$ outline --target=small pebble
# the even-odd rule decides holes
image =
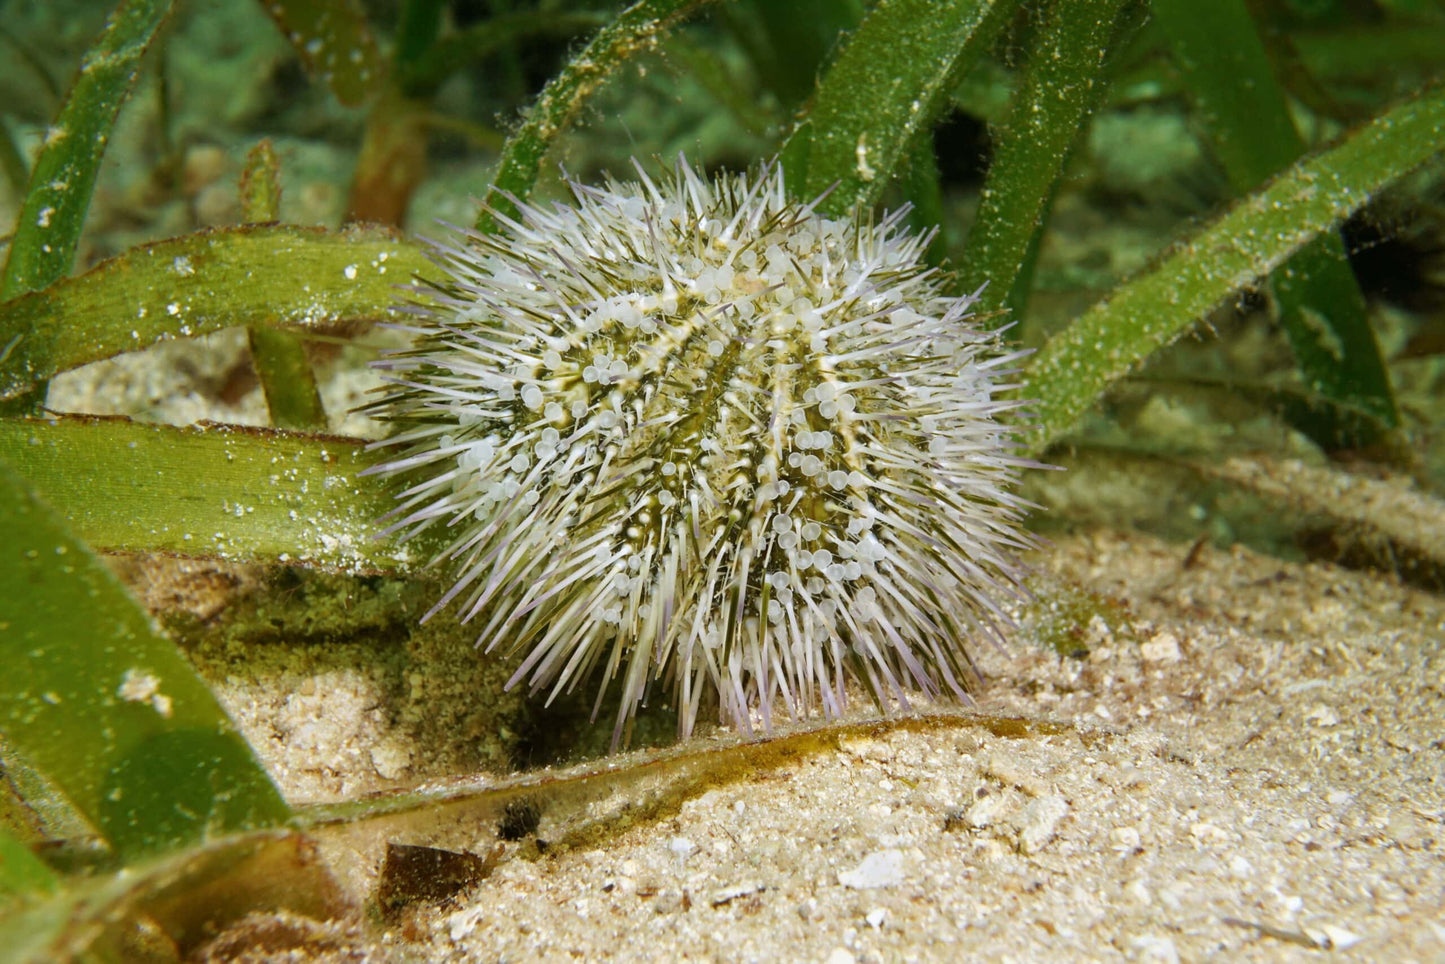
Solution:
[[[1143,659],[1148,662],[1170,663],[1179,661],[1182,657],[1179,641],[1174,634],[1166,630],[1158,632],[1147,641],[1141,645],[1141,654]]]
[[[1069,805],[1063,797],[1058,795],[1050,795],[1032,801],[1024,810],[1021,816],[1019,839],[1020,850],[1027,855],[1037,853],[1053,839],[1059,823],[1069,810]]]
[[[897,849],[887,849],[868,855],[854,870],[839,872],[838,879],[841,885],[854,889],[869,889],[895,886],[903,882],[903,853]]]
[[[1148,962],[1152,964],[1179,964],[1179,954],[1171,938],[1151,935],[1141,935],[1130,939],[1130,946],[1138,952],[1137,960]]]
[[[964,817],[966,824],[975,829],[983,829],[996,822],[1010,807],[1009,799],[1003,794],[994,793],[982,798],[969,808]]]

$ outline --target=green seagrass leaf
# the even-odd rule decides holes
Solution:
[[[996,146],[976,216],[965,241],[965,256],[959,267],[959,290],[972,293],[985,286],[979,306],[984,312],[1009,307],[1018,316],[1025,306],[1042,233],[1052,201],[1063,178],[1066,162],[1109,87],[1109,56],[1133,31],[1141,11],[1131,0],[1071,0],[1050,5],[1029,44],[1029,57],[1006,120],[994,133]]]
[[[1243,194],[1298,159],[1306,145],[1295,127],[1284,90],[1276,78],[1257,29],[1243,0],[1218,0],[1201,6],[1188,0],[1154,0],[1154,19],[1167,39],[1189,96],[1199,111],[1211,147],[1235,192]],[[1275,273],[1272,282],[1275,303],[1306,386],[1325,397],[1368,413],[1389,428],[1400,423],[1387,370],[1369,322],[1366,302],[1352,271],[1339,234],[1328,232],[1310,242]]]
[[[273,426],[299,431],[325,431],[327,420],[303,342],[295,333],[266,327],[252,327],[248,332],[251,358],[264,394]],[[262,139],[248,154],[240,181],[243,223],[267,223],[279,220],[281,189],[280,163],[270,139]]]
[[[493,16],[439,38],[422,53],[398,44],[397,57],[398,84],[410,96],[427,97],[458,71],[530,40],[541,38],[569,39],[587,31],[601,28],[613,18],[601,11],[571,11],[526,9]]]
[[[108,570],[13,468],[10,458],[0,457],[0,530],[6,533],[0,564],[0,684],[0,732],[7,747],[50,780],[99,831],[124,860],[185,845],[219,832],[273,826],[289,819],[290,810],[207,686]],[[93,507],[117,509],[92,493]]]
[[[230,326],[277,326],[301,329],[324,329],[348,320],[382,320],[404,295],[400,288],[431,268],[418,246],[376,229],[329,230],[279,225],[248,225],[202,232],[134,248],[82,275],[0,305],[0,400],[22,395],[58,372],[178,336],[196,336]]]
[[[478,214],[477,230],[493,233],[499,224],[493,211],[512,218],[518,212],[507,194],[524,201],[537,181],[541,164],[554,139],[568,126],[589,97],[613,72],[635,54],[652,49],[666,32],[708,0],[639,0],[621,12],[614,21],[600,31],[545,87],[522,121],[504,144],[493,186],[486,199],[488,206]]]
[[[47,137],[30,175],[29,187],[20,211],[0,287],[0,300],[43,288],[69,273],[85,220],[94,184],[118,111],[133,87],[143,56],[172,8],[171,0],[124,0],[110,17],[106,28],[84,57],[77,78]]]
[[[280,160],[270,138],[263,138],[248,151],[240,179],[241,222],[249,224],[275,222],[280,220],[280,207],[282,190],[281,181]]]
[[[261,5],[293,47],[310,74],[326,83],[338,100],[349,106],[358,106],[377,90],[385,73],[385,63],[370,27],[365,9],[359,0],[262,0]]]
[[[849,210],[855,203],[874,204],[921,131],[928,131],[957,79],[984,52],[1017,6],[1017,0],[879,0],[866,15],[821,78],[810,109],[781,150],[792,194],[810,201],[837,184],[819,209],[834,215]]]
[[[1036,454],[1066,434],[1108,387],[1235,292],[1264,277],[1395,180],[1445,151],[1445,88],[1435,86],[1387,110],[1330,149],[1302,161],[1237,203],[1230,211],[1162,257],[1151,269],[1117,288],[1032,356],[1026,368],[1029,394],[1036,398],[1034,422],[1025,431],[1026,445]]]
[[[868,13],[818,83],[811,108],[783,146],[782,157],[795,197],[811,199],[838,185],[818,208],[826,214],[839,214],[856,204],[873,205],[921,132],[928,130],[957,78],[986,50],[1017,5],[1017,0],[880,0]]]
[[[360,572],[401,572],[430,557],[425,540],[402,545],[374,539],[375,521],[392,507],[386,487],[355,478],[372,460],[359,440],[219,426],[180,428],[107,418],[0,419],[0,459],[20,470],[86,543],[103,551],[153,551],[200,557],[313,565]]]
[[[4,912],[8,901],[17,898],[31,898],[53,894],[58,890],[59,882],[54,872],[34,855],[30,848],[4,828],[0,826],[0,912]]]

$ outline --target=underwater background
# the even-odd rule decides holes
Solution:
[[[1442,956],[1445,696],[1445,4],[1435,0],[824,0],[608,3],[555,0],[0,0],[0,502],[10,542],[0,567],[0,654],[16,672],[0,684],[0,938],[8,960],[452,959],[488,956],[757,959],[793,946],[802,960],[954,959],[951,955],[1288,960],[1332,948],[1368,959]],[[953,295],[980,293],[974,320],[1031,350],[1012,395],[1033,401],[1013,425],[1026,458],[1029,594],[1007,604],[1008,641],[968,646],[983,676],[971,708],[921,703],[919,715],[796,721],[754,743],[720,727],[676,744],[677,714],[662,686],[627,731],[627,754],[607,756],[617,695],[583,684],[551,700],[508,685],[517,661],[485,657],[450,613],[419,623],[444,587],[426,563],[437,544],[376,541],[391,495],[356,477],[389,427],[362,411],[384,384],[372,361],[409,343],[393,311],[431,266],[420,240],[498,228],[484,209],[567,200],[569,179],[588,184],[671,168],[679,155],[708,176],[781,164],[792,198],[833,215],[900,208]]]

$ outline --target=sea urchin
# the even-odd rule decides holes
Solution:
[[[672,687],[684,736],[714,692],[723,720],[750,730],[754,711],[767,728],[778,697],[790,715],[842,713],[849,678],[862,681],[881,705],[907,705],[909,691],[963,697],[974,673],[965,645],[1004,621],[995,597],[1018,591],[1014,551],[1031,544],[1017,524],[1024,504],[1008,492],[1023,461],[998,414],[1019,404],[996,398],[1019,353],[1006,353],[997,334],[969,322],[970,298],[948,297],[922,256],[927,240],[900,227],[902,215],[830,219],[786,198],[781,170],[704,180],[683,161],[667,176],[593,187],[572,183],[575,206],[526,207],[495,236],[468,232],[433,249],[446,280],[422,286],[412,347],[376,363],[389,385],[373,410],[400,430],[381,444],[405,449],[369,472],[404,479],[389,529],[405,538],[442,523],[454,534],[436,561],[449,566],[456,580],[426,617],[459,599],[463,618],[480,624],[478,645],[525,655],[511,680],[556,694],[600,672],[599,702],[615,677],[623,690],[614,742],[655,681]]]

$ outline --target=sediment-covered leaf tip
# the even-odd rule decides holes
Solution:
[[[901,228],[902,215],[830,219],[786,198],[781,170],[704,180],[681,160],[671,174],[596,187],[573,183],[574,205],[526,206],[495,235],[464,233],[433,250],[446,278],[415,308],[414,346],[377,362],[389,385],[374,410],[399,428],[384,444],[402,451],[369,471],[401,480],[388,531],[405,537],[442,525],[452,536],[438,560],[456,579],[425,618],[456,602],[486,650],[523,655],[512,680],[557,693],[600,676],[598,702],[614,681],[622,687],[616,735],[655,685],[672,689],[685,736],[705,705],[739,728],[769,727],[775,712],[841,714],[851,679],[861,682],[883,706],[907,706],[910,694],[965,696],[974,673],[966,646],[1006,622],[997,600],[1019,590],[1013,553],[1030,542],[1017,525],[1024,506],[1009,490],[1024,461],[999,414],[1019,404],[996,398],[1019,355],[969,318],[973,298],[947,297],[922,257],[927,239]]]

